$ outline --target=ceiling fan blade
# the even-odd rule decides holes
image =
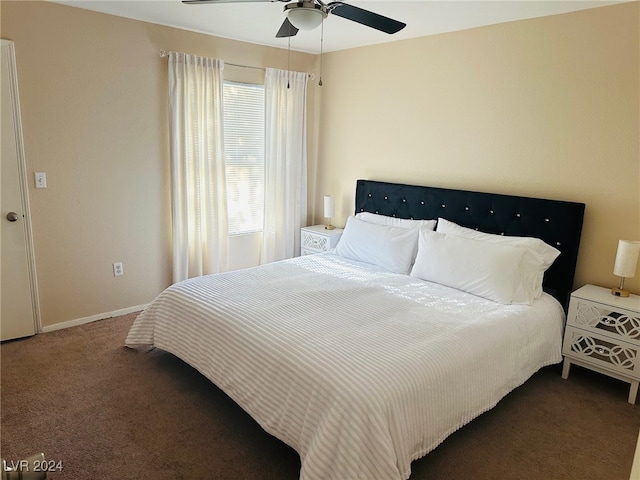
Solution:
[[[289,0],[182,0],[182,3],[194,5],[195,4],[205,4],[228,3],[235,3],[256,2],[268,2],[285,1]]]
[[[387,33],[392,34],[397,32],[404,28],[406,24],[382,15],[357,7],[340,2],[332,2],[327,5],[329,12],[336,15]]]
[[[286,17],[283,23],[277,33],[275,38],[279,38],[295,36],[299,30],[294,26],[290,22]]]

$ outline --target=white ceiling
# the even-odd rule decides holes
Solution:
[[[631,0],[598,1],[584,0],[510,0],[494,1],[472,0],[424,0],[420,1],[346,0],[351,4],[404,22],[408,25],[398,33],[390,35],[334,15],[329,15],[324,24],[323,52],[327,52],[466,29],[505,22],[565,13],[626,2]],[[283,7],[286,3],[274,2],[254,2],[187,5],[178,0],[49,0],[72,6],[95,11],[252,43],[283,48],[288,48],[288,39],[276,39],[275,35],[284,19]],[[311,31],[301,31],[291,39],[291,50],[320,54],[321,28]]]

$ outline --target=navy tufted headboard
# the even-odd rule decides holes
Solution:
[[[368,212],[401,218],[420,219],[436,219],[441,217],[463,226],[494,234],[537,237],[561,251],[560,255],[546,273],[543,283],[544,289],[559,300],[566,310],[569,295],[572,290],[583,221],[585,204],[572,202],[421,186],[398,184],[358,179],[356,190],[356,213]]]

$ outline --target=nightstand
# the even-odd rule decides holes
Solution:
[[[567,380],[571,364],[575,364],[619,379],[630,383],[628,402],[635,403],[640,379],[640,296],[633,294],[626,298],[613,296],[609,289],[586,284],[571,294],[562,351],[565,358],[561,377]]]
[[[325,225],[315,225],[301,228],[301,256],[328,251],[336,246],[344,230],[340,228],[331,229],[333,230],[325,229]]]

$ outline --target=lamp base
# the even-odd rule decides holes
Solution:
[[[328,226],[327,224],[324,228],[328,230],[332,230],[335,229],[335,226],[334,226],[330,224]]]
[[[629,291],[618,287],[615,287],[611,289],[611,294],[615,296],[622,297],[629,297],[630,293]]]

